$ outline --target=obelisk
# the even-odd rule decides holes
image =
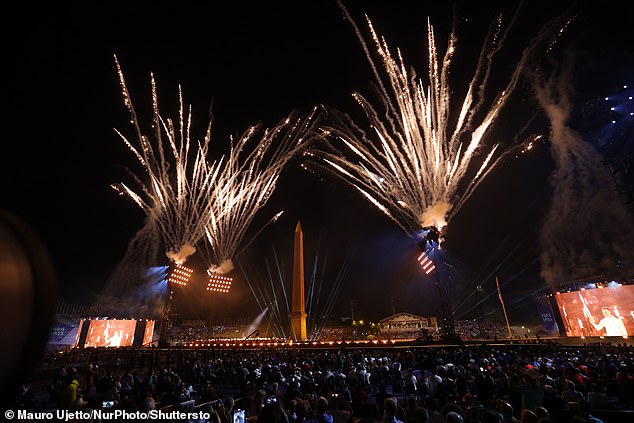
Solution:
[[[303,233],[299,220],[295,229],[294,243],[293,279],[292,292],[291,327],[292,335],[296,341],[305,341],[307,337],[305,304],[304,283],[304,266],[303,243]]]

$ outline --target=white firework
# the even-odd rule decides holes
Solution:
[[[315,153],[326,166],[357,189],[365,198],[384,213],[410,235],[418,234],[421,229],[432,226],[441,231],[469,197],[479,183],[505,154],[499,144],[485,145],[486,136],[516,87],[528,59],[546,35],[546,30],[537,35],[522,53],[504,88],[497,93],[492,101],[487,102],[485,96],[493,59],[504,43],[511,25],[504,29],[501,15],[491,26],[486,38],[464,97],[456,104],[449,78],[454,56],[458,49],[456,27],[452,28],[444,55],[439,56],[433,27],[428,19],[427,28],[428,59],[427,82],[418,77],[405,64],[400,50],[394,55],[385,40],[376,33],[370,20],[365,16],[381,62],[375,63],[359,30],[354,27],[373,70],[381,100],[378,108],[357,92],[352,95],[361,107],[369,123],[369,131],[365,132],[346,114],[332,110],[329,123],[321,127],[322,134],[331,141],[328,146]],[[344,7],[344,12],[350,22],[354,23]]]
[[[319,114],[317,107],[306,115],[293,112],[271,128],[264,128],[262,124],[252,125],[237,141],[232,138],[230,152],[214,161],[208,159],[208,148],[211,138],[211,120],[207,125],[204,140],[192,144],[190,133],[192,121],[191,107],[185,113],[182,92],[179,86],[179,118],[176,127],[172,120],[163,118],[159,111],[155,80],[151,75],[153,130],[152,138],[143,133],[119,64],[115,57],[125,104],[129,111],[135,132],[133,140],[116,131],[139,161],[144,172],[141,176],[133,175],[136,187],[123,183],[112,185],[117,191],[133,200],[148,216],[141,236],[148,242],[152,234],[158,233],[166,249],[166,254],[175,264],[183,264],[196,250],[197,245],[205,239],[211,256],[210,272],[225,273],[233,269],[232,258],[237,254],[247,230],[258,211],[266,204],[273,192],[283,169],[291,158],[307,147],[317,132],[315,126]],[[267,224],[277,219],[283,212],[278,212]],[[255,238],[266,224],[251,239]]]
[[[209,213],[209,193],[214,172],[214,166],[209,167],[206,163],[211,131],[211,120],[207,125],[205,136],[201,142],[192,143],[190,132],[192,120],[191,106],[185,111],[181,87],[179,85],[179,111],[176,123],[170,118],[164,118],[159,110],[155,78],[151,74],[152,114],[152,135],[147,135],[143,132],[119,63],[115,56],[116,64],[125,105],[130,113],[130,122],[134,129],[134,137],[127,137],[116,129],[117,133],[138,159],[144,172],[141,176],[133,174],[134,186],[124,183],[113,184],[113,188],[121,194],[133,200],[146,214],[144,233],[159,234],[166,250],[166,254],[175,264],[183,264],[196,250],[196,245],[205,235],[205,218]]]
[[[243,245],[243,240],[257,212],[267,203],[275,189],[282,171],[289,161],[307,147],[317,133],[316,128],[318,109],[316,108],[305,117],[297,113],[292,113],[271,128],[264,129],[261,124],[251,126],[237,141],[232,138],[230,154],[218,160],[210,187],[210,205],[206,221],[205,232],[212,260],[209,272],[226,273],[233,269],[232,258],[249,244]],[[251,237],[251,242],[270,223],[278,219],[282,213],[281,210]]]

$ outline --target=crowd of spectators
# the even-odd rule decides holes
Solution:
[[[209,325],[205,320],[185,320],[172,325],[169,330],[169,336],[172,343],[177,344],[185,344],[202,340],[211,339],[233,339],[244,338],[249,331],[249,326],[246,324],[215,324]]]
[[[236,409],[244,410],[249,423],[356,423],[386,421],[397,423],[454,422],[552,422],[593,421],[590,416],[605,416],[603,422],[632,421],[634,390],[634,349],[625,345],[605,346],[566,347],[556,344],[526,344],[522,345],[468,346],[397,349],[264,349],[260,350],[160,349],[88,349],[59,354],[56,362],[46,361],[49,372],[48,395],[41,403],[25,401],[26,393],[21,391],[16,399],[23,406],[38,409],[93,409],[107,407],[129,411],[178,408],[183,404],[210,412],[213,423],[231,423]]]
[[[375,339],[385,339],[389,340],[394,339],[394,340],[405,339],[417,339],[423,337],[423,332],[420,330],[410,330],[408,331],[384,331],[377,335]],[[437,331],[427,333],[429,334],[425,337],[430,337],[433,339],[438,339],[439,335]]]
[[[184,343],[199,339],[206,339],[209,335],[208,324],[202,320],[191,320],[176,324],[170,327],[168,332],[171,340],[176,343]]]
[[[413,339],[422,338],[439,339],[441,332],[416,329],[408,331],[392,331],[382,330],[375,333],[366,333],[351,326],[342,326],[340,327],[325,327],[314,333],[311,339],[323,341],[370,339]],[[221,339],[234,339],[243,337],[247,328],[242,326],[213,326],[209,328],[206,322],[202,321],[185,321],[171,327],[170,334],[172,342],[179,344],[184,344],[210,338]],[[462,340],[489,339],[503,339],[509,337],[506,328],[502,323],[488,320],[468,320],[455,320],[455,330]]]
[[[481,339],[500,339],[509,337],[505,326],[500,322],[492,321],[484,319],[480,320],[470,319],[465,320],[456,320],[454,324],[456,333],[464,340]]]
[[[361,337],[354,333],[351,326],[343,326],[339,327],[327,327],[321,328],[318,332],[310,334],[312,335],[310,336],[316,340],[330,341],[331,340],[340,340],[345,339],[350,340],[359,338]]]

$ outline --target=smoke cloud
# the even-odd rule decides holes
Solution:
[[[177,253],[170,250],[166,254],[169,259],[175,263],[180,265],[184,264],[188,257],[192,255],[196,252],[196,248],[193,246],[188,244],[184,244]]]
[[[265,316],[268,310],[267,306],[254,320],[254,321],[250,323],[243,335],[244,337],[248,336],[252,333],[258,328]]]
[[[148,274],[148,270],[158,263],[160,238],[155,226],[149,223],[138,231],[130,242],[123,258],[115,269],[107,282],[102,294],[98,296],[93,306],[102,314],[110,317],[149,318],[160,318],[165,302],[166,287],[160,285],[164,280],[164,274]]]
[[[435,204],[424,211],[420,217],[422,227],[433,226],[440,230],[447,224],[446,217],[448,212],[451,207],[449,203],[445,202],[441,202]]]
[[[226,259],[218,266],[212,266],[209,270],[218,274],[226,274],[230,272],[235,268],[231,259]]]
[[[602,158],[592,145],[584,141],[580,135],[568,126],[571,110],[571,62],[567,60],[561,70],[546,80],[539,74],[534,74],[533,85],[537,99],[550,121],[551,152],[556,165],[549,179],[553,189],[552,202],[543,222],[539,235],[541,247],[540,263],[542,277],[553,288],[562,283],[598,275],[608,278],[625,278],[617,270],[617,261],[622,259],[630,276],[634,265],[634,221],[618,194],[608,169],[602,162]]]

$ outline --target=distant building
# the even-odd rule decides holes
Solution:
[[[380,323],[380,334],[393,337],[410,337],[415,338],[422,335],[425,336],[433,334],[438,331],[438,322],[437,317],[424,317],[408,313],[398,313],[381,320]]]

